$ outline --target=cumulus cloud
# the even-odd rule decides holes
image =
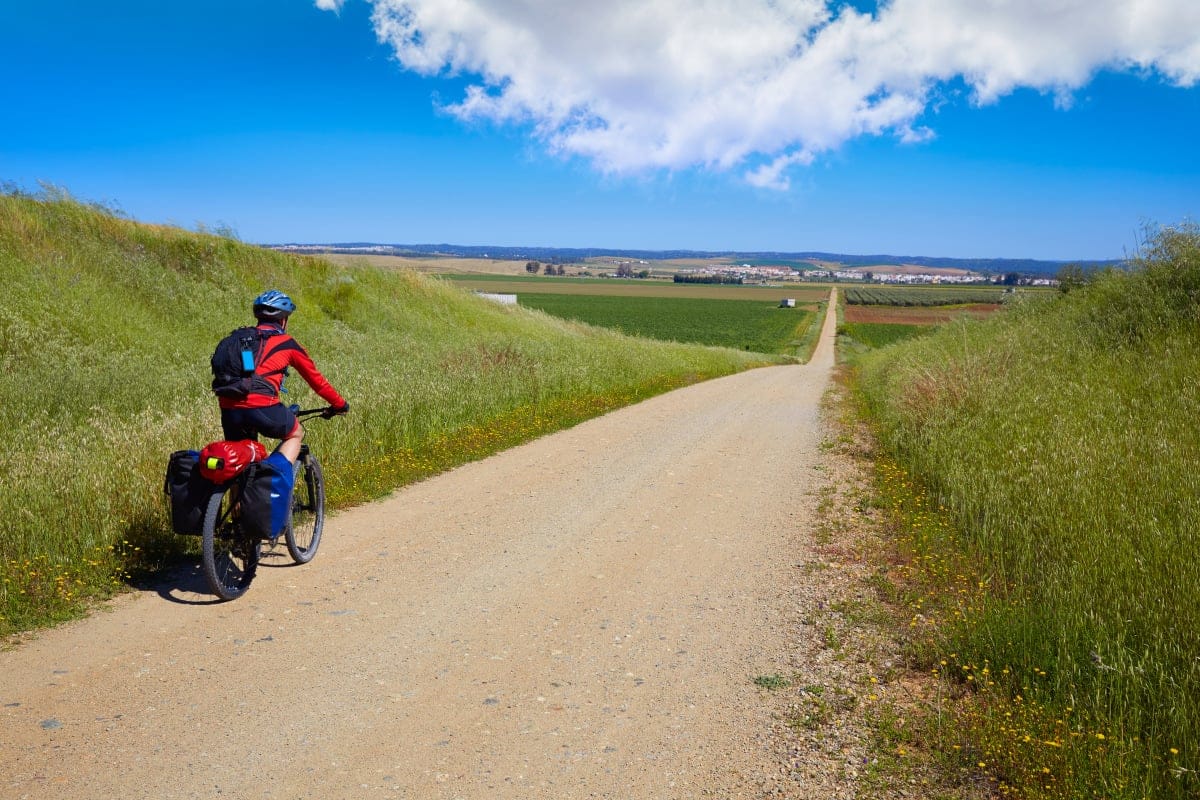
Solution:
[[[375,31],[405,68],[429,75],[465,75],[472,85],[446,109],[463,118],[529,125],[551,152],[586,158],[608,173],[684,168],[739,169],[751,185],[786,189],[787,171],[862,135],[891,135],[906,143],[924,142],[936,133],[919,122],[942,84],[961,79],[971,90],[973,103],[988,104],[1023,86],[1046,92],[1061,107],[1101,69],[1132,70],[1185,87],[1200,81],[1200,3],[1195,0],[890,0],[872,14],[857,12],[840,0],[612,0],[584,4],[574,0],[372,0]],[[318,7],[336,9],[345,0],[316,0]]]
[[[321,10],[332,11],[336,13],[340,11],[346,0],[315,0],[316,7]]]

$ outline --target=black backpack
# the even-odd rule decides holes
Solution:
[[[256,367],[261,358],[263,342],[276,332],[261,330],[255,327],[242,327],[234,330],[219,342],[211,358],[211,364],[213,376],[212,390],[216,396],[241,399],[250,394]]]

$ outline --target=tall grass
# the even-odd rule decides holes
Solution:
[[[952,604],[927,658],[988,667],[1003,695],[980,703],[995,735],[1013,735],[1009,764],[997,766],[1010,779],[1030,763],[1057,763],[1055,781],[1029,781],[1019,790],[1027,796],[1196,797],[1200,786],[1200,659],[1200,426],[1200,229],[1185,226],[1156,233],[1128,272],[1110,272],[1064,297],[1022,303],[985,322],[958,321],[932,335],[862,356],[862,382],[884,440],[906,468],[932,489],[935,503],[953,517],[955,534],[926,539],[924,558],[967,556],[977,567],[982,592]],[[1004,726],[1032,707],[1064,733],[1061,739]]]
[[[224,238],[134,223],[67,198],[48,199],[9,194],[0,199],[0,486],[0,634],[76,613],[88,598],[107,594],[133,574],[155,570],[180,554],[185,539],[170,534],[160,488],[167,453],[220,438],[219,415],[209,389],[208,359],[218,338],[249,320],[248,300],[268,286],[288,292],[300,306],[290,329],[326,374],[353,405],[351,416],[310,426],[308,438],[325,464],[334,506],[378,496],[400,484],[668,388],[764,363],[764,358],[721,349],[650,342],[494,304],[414,273],[340,267],[325,261],[276,253]],[[306,406],[321,404],[297,376],[288,380],[291,400]]]

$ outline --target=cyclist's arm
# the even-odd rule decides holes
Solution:
[[[327,402],[332,408],[340,408],[347,405],[345,400],[319,371],[312,360],[304,349],[300,347],[290,352],[292,365],[318,396]]]

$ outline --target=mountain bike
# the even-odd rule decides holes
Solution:
[[[201,531],[203,571],[211,589],[220,599],[231,600],[243,595],[255,577],[261,557],[263,538],[243,529],[241,518],[241,501],[247,481],[255,474],[253,465],[209,497]],[[282,532],[288,552],[295,563],[304,564],[312,560],[318,549],[323,529],[325,510],[324,479],[320,464],[305,442],[294,465],[295,479],[289,518]],[[326,419],[331,418],[329,407],[294,411],[299,420],[318,415]],[[273,546],[275,537],[269,540]]]

